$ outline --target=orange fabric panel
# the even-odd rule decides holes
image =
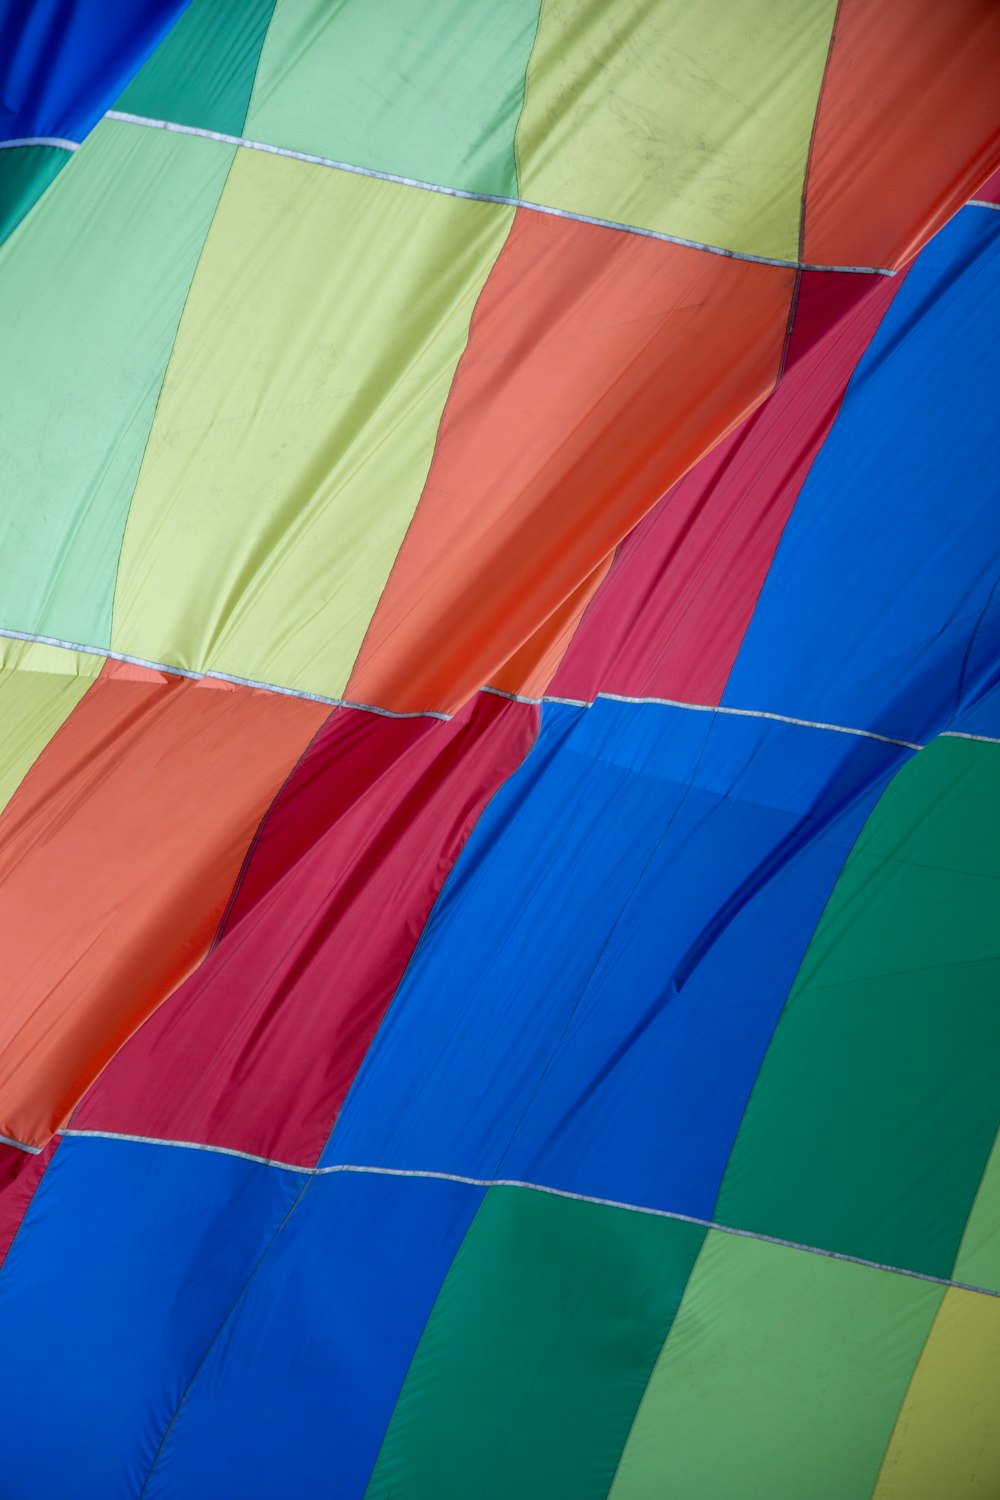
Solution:
[[[593,597],[609,572],[613,559],[613,554],[606,558],[535,633],[494,676],[491,686],[505,692],[532,697],[541,697],[546,693],[568,649]]]
[[[804,258],[809,263],[895,268],[906,263],[1000,163],[1000,5],[995,0],[841,0],[817,118],[806,182]]]
[[[677,479],[769,391],[777,375],[795,273],[525,210],[520,212],[477,306],[439,431],[436,452],[420,502],[366,637],[346,693],[351,699],[401,710],[453,710],[498,672],[607,559],[623,536]]]
[[[4,999],[0,1015],[0,1134],[29,1144],[44,1145],[119,1047],[199,962],[209,946],[253,833],[273,795],[329,711],[325,705],[207,681],[197,682],[110,662],[26,776],[0,819],[0,924]]]

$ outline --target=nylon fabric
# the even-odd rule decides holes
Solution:
[[[225,1493],[319,1495],[335,1484],[338,1500],[362,1500],[393,1407],[437,1293],[482,1197],[482,1190],[451,1184],[347,1175],[314,1179],[200,1370],[151,1474],[146,1494],[153,1500],[211,1500]]]
[[[617,1459],[659,1347],[672,1320],[705,1233],[695,1226],[510,1188],[491,1188],[456,1258],[423,1334],[366,1493],[367,1500],[453,1500],[473,1494],[495,1500],[517,1491],[532,1500],[562,1493],[588,1500],[606,1495]],[[606,1379],[608,1351],[615,1350],[615,1380]]]
[[[435,0],[416,9],[402,0],[342,0],[332,7],[323,0],[278,0],[258,71],[247,121],[248,137],[331,159],[473,192],[510,197],[519,195],[513,136],[523,99],[525,68],[534,37],[540,0]]]
[[[537,748],[487,808],[438,902],[391,1007],[368,1053],[322,1160],[427,1169],[538,1182],[570,1190],[709,1218],[729,1150],[775,1022],[836,877],[871,807],[907,752],[871,741],[747,719],[601,700],[588,710],[546,705]]]
[[[0,11],[0,76],[3,82],[3,107],[0,111],[0,141],[52,135],[80,141],[94,125],[124,85],[184,9],[188,0],[142,0],[128,6],[109,9],[103,0],[35,0],[28,6],[7,2]]]
[[[118,1054],[74,1118],[78,1126],[209,1142],[307,1166],[315,1163],[373,1036],[409,961],[435,898],[489,797],[529,752],[536,731],[537,709],[484,696],[453,721],[391,720],[343,708],[334,712],[281,791],[260,831],[226,916],[221,939],[206,962]],[[245,1082],[238,1092],[229,1087],[234,1068]]]
[[[239,151],[207,241],[170,362],[126,527],[114,606],[113,646],[130,654],[200,671],[211,669],[332,697],[340,696],[420,495],[453,372],[466,341],[473,304],[510,228],[512,210],[427,194],[249,151]]]
[[[809,141],[837,0],[745,0],[736,25],[728,0],[703,0],[699,5],[647,1],[622,9],[594,0],[542,0],[539,30],[528,71],[524,113],[517,134],[523,198],[740,252],[795,261],[799,256],[799,213]]]
[[[964,663],[984,611],[997,608],[992,586],[1000,569],[1000,543],[995,522],[995,475],[1000,464],[1000,436],[992,416],[1000,348],[992,332],[1000,304],[1000,225],[997,216],[969,209],[950,223],[914,264],[862,359],[836,422],[799,495],[727,684],[722,702],[866,728],[921,744],[943,729],[973,683]],[[961,497],[946,506],[941,496]]]
[[[814,938],[748,1104],[716,1205],[719,1221],[948,1278],[1000,1120],[994,1083],[1000,1052],[992,1021],[996,977],[995,908],[1000,810],[1000,762],[996,747],[944,738],[922,752],[892,783],[855,846]],[[960,991],[946,984],[956,964],[963,970]]]
[[[791,271],[728,260],[591,226],[520,212],[480,299],[441,425],[428,480],[347,686],[348,697],[400,710],[455,709],[510,661],[549,622],[561,622],[622,538],[702,453],[760,402],[776,380],[794,283]]]
[[[117,562],[129,507],[185,299],[234,151],[214,143],[105,122],[91,136],[33,214],[0,250],[0,318],[6,330],[0,352],[6,433],[2,456],[5,489],[19,501],[0,510],[0,550],[5,560],[0,625],[95,646],[110,646],[112,604]]]
[[[193,0],[115,103],[116,110],[239,136],[243,135],[251,90],[276,0]]]
[[[110,662],[40,757],[0,817],[0,908],[4,938],[5,1005],[0,1025],[0,1135],[43,1146],[123,1042],[199,962],[208,947],[250,839],[274,791],[326,714],[322,705],[176,678]]]
[[[34,1198],[0,1277],[0,1340],[20,1354],[0,1367],[0,1439],[4,1454],[4,1490],[11,1500],[37,1500],[39,1494],[56,1494],[70,1472],[77,1495],[133,1500],[140,1492],[177,1403],[210,1342],[295,1199],[302,1181],[294,1175],[207,1153],[101,1141],[62,1140]],[[51,1404],[38,1399],[56,1365],[72,1399],[62,1403],[58,1435],[53,1436]],[[186,1286],[181,1310],[175,1292],[178,1273]]]
[[[942,1288],[791,1249],[710,1233],[645,1395],[611,1491],[612,1500],[650,1500],[653,1495],[676,1493],[688,1500],[711,1500],[737,1493],[751,1500],[843,1500],[870,1495],[905,1390],[942,1297]]]
[[[45,646],[0,639],[0,815],[43,750],[83,697],[102,668],[102,658],[78,653],[69,653]]]
[[[841,0],[826,78],[818,112],[806,186],[803,244],[806,259],[826,264],[904,265],[948,221],[997,165],[1000,143],[996,106],[996,80],[1000,59],[1000,12],[991,0],[907,0],[889,5],[871,5],[862,0]]]
[[[990,1500],[1000,1482],[1000,1422],[996,1413],[995,1393],[1000,1383],[1000,1302],[951,1288],[946,1292],[903,1403],[872,1500],[935,1500],[958,1484],[967,1500]]]
[[[682,478],[622,543],[606,582],[600,587],[552,682],[553,695],[590,700],[600,691],[710,704],[719,703],[782,533],[807,475],[830,431],[856,367],[901,281],[804,272],[797,289],[783,373],[774,394]]]

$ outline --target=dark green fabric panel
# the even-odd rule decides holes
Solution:
[[[10,147],[0,151],[0,244],[9,236],[42,195],[58,173],[71,160],[72,152],[58,147],[34,145]]]
[[[275,0],[194,0],[115,104],[118,110],[233,135],[242,135],[252,86]]]
[[[900,771],[868,821],[824,913],[762,1067],[725,1174],[716,1209],[717,1221],[947,1278],[1000,1120],[1000,1029],[996,1024],[1000,976],[1000,749],[991,745],[947,737],[935,742]]]
[[[700,1226],[523,1189],[498,1187],[489,1191],[444,1284],[408,1374],[367,1493],[371,1500],[597,1500],[606,1496],[635,1413],[705,1235]]]

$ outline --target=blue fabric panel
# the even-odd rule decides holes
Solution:
[[[493,800],[452,874],[347,1101],[323,1159],[511,1178],[708,1217],[749,1090],[808,940],[863,820],[907,751],[868,739],[747,718],[600,700],[591,709],[546,706],[539,742],[519,772]]]
[[[0,1274],[0,1492],[5,1500],[119,1500],[135,1500],[176,1408],[203,1355],[305,1180],[299,1175],[207,1151],[72,1137],[60,1143]]]
[[[954,732],[1000,740],[1000,684],[986,691],[982,695],[967,703],[949,727]],[[994,660],[1000,665],[1000,649]]]
[[[997,420],[1000,363],[1000,214],[975,208],[964,210],[920,253],[854,376],[841,412],[798,498],[726,688],[724,703],[860,727],[921,743],[946,725],[964,693],[974,689],[991,650],[1000,643],[1000,613],[991,594],[1000,569],[1000,424]],[[972,660],[965,656],[975,634]]]
[[[197,1379],[150,1478],[146,1500],[208,1500],[324,1496],[353,1500],[363,1495],[403,1380],[435,1298],[483,1195],[482,1190],[446,1182],[352,1174],[334,1174],[314,1178]]]
[[[190,0],[129,0],[114,4],[106,0],[0,0],[0,141],[48,135],[80,142],[113,102]]]

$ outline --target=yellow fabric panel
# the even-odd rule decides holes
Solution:
[[[465,344],[474,303],[510,228],[514,210],[433,194],[241,149],[224,192],[181,323],[126,528],[114,608],[113,639],[116,650],[197,670],[209,669],[328,696],[340,695],[420,494],[454,371]]]
[[[640,0],[625,6],[603,0],[543,0],[539,30],[528,72],[525,105],[517,136],[521,196],[525,199],[755,255],[795,260],[798,256],[799,213],[808,148],[836,7],[836,0],[665,0]]]
[[[45,645],[0,638],[0,813],[5,808],[32,765],[81,699],[103,666],[105,658]]]
[[[980,1293],[949,1289],[943,1300],[901,1410],[872,1500],[995,1500],[1000,1493],[1000,1300]]]

